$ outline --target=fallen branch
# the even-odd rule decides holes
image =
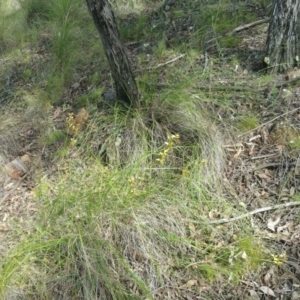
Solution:
[[[206,90],[227,91],[233,90],[234,91],[242,91],[256,93],[260,93],[265,92],[268,87],[268,85],[266,85],[260,88],[249,87],[247,86],[223,85],[225,86],[219,85],[196,85],[195,88],[200,89]],[[300,80],[300,77],[298,77],[287,81],[283,81],[279,83],[274,84],[274,87],[279,88],[281,88],[289,85],[290,84]]]
[[[296,201],[298,202],[291,202],[283,204],[276,205],[267,207],[260,208],[244,214],[236,217],[231,218],[227,218],[205,222],[201,222],[201,224],[206,224],[204,223],[213,224],[222,224],[232,222],[248,217],[252,216],[252,215],[268,211],[272,210],[285,208],[295,206],[300,206],[300,201]]]
[[[254,93],[263,92],[263,89],[260,89],[243,86],[232,86],[226,85],[228,86],[214,85],[216,86],[208,85],[197,85],[199,86],[195,86],[195,88],[200,89],[207,90],[232,91],[241,91],[250,92]]]
[[[264,164],[250,170],[249,172],[253,172],[259,170],[272,167],[278,167],[284,165],[282,162],[277,162],[279,163],[272,163]],[[292,163],[288,163],[287,162],[286,167],[294,166],[296,166],[299,164],[295,162],[290,162]]]
[[[176,61],[181,58],[185,56],[187,54],[182,54],[178,56],[173,59],[168,61],[164,63],[158,64],[157,66],[148,68],[145,70],[150,70],[159,68],[167,65]]]
[[[252,27],[265,23],[269,22],[270,18],[266,18],[261,20],[255,21],[251,23],[240,26],[234,29],[230,32],[225,35],[229,36],[233,35],[233,34],[249,28]],[[207,44],[211,43],[213,41],[217,39],[215,38],[214,38],[204,42]],[[207,50],[212,46],[209,46],[205,49]],[[221,38],[224,36],[218,36],[217,38]]]
[[[240,32],[241,31],[249,28],[252,27],[265,23],[269,22],[270,18],[267,18],[260,20],[240,26],[236,28],[229,33],[227,34],[230,35],[231,35],[237,32]]]

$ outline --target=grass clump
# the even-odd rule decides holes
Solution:
[[[292,150],[299,150],[300,148],[300,140],[299,135],[298,137],[294,138],[296,139],[290,140],[289,145]]]
[[[259,126],[259,121],[257,117],[253,116],[241,116],[238,121],[237,124],[237,128],[243,132],[245,132],[253,129]]]
[[[243,274],[243,270],[253,267],[252,260],[258,258],[257,252],[251,252],[247,243],[233,241],[232,245],[225,246],[228,228],[215,230],[207,222],[210,211],[234,213],[233,206],[221,197],[219,172],[223,159],[216,132],[208,124],[203,110],[183,92],[177,92],[177,98],[169,101],[168,97],[156,107],[154,98],[151,111],[142,109],[125,114],[116,110],[113,116],[101,113],[89,125],[85,132],[79,132],[77,136],[78,144],[69,147],[59,171],[59,177],[54,181],[43,179],[35,192],[41,204],[40,212],[30,234],[23,233],[22,241],[2,262],[2,271],[0,277],[0,295],[7,295],[13,291],[21,291],[29,299],[95,299],[134,299],[163,297],[164,293],[172,293],[172,287],[168,287],[169,282],[178,282],[178,277],[183,278],[182,284],[192,279],[196,288],[201,280],[213,281],[220,276],[238,278]],[[103,141],[99,155],[89,146],[88,141],[100,134]],[[240,228],[244,228],[243,240],[252,234],[245,224],[233,225],[231,232],[240,232]],[[248,260],[243,260],[238,253],[243,252],[247,253]],[[104,127],[108,133],[101,135]]]

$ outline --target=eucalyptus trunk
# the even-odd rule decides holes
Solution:
[[[300,6],[300,0],[273,0],[271,17],[269,25],[266,47],[266,54],[264,61],[269,67],[271,72],[283,72],[297,65],[300,57],[299,48],[300,44],[299,43],[299,20],[298,18]]]
[[[117,99],[125,102],[130,105],[132,104],[137,106],[139,102],[138,90],[131,67],[128,56],[127,56],[125,47],[120,39],[119,33],[112,8],[110,4],[109,0],[86,0],[88,8],[93,18],[96,27],[100,35],[111,70],[115,85]]]

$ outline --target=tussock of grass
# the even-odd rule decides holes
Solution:
[[[261,254],[251,252],[249,248],[236,242],[226,250],[216,242],[228,238],[226,228],[217,231],[205,223],[210,211],[232,213],[234,208],[222,198],[219,188],[221,179],[218,175],[223,163],[220,139],[216,138],[216,132],[206,119],[201,108],[190,100],[173,106],[166,99],[157,110],[154,106],[151,111],[131,111],[127,114],[116,111],[113,117],[101,114],[92,121],[82,136],[78,136],[78,147],[69,148],[69,157],[79,157],[71,153],[91,153],[87,142],[106,128],[108,133],[104,142],[109,160],[105,166],[99,157],[81,154],[80,158],[64,158],[59,177],[53,182],[44,178],[36,191],[36,195],[41,202],[42,207],[33,233],[24,236],[24,240],[2,263],[3,271],[0,276],[0,290],[3,295],[21,287],[24,294],[32,299],[70,298],[85,299],[133,299],[162,297],[165,292],[175,296],[172,286],[175,282],[184,284],[188,279],[214,280],[219,276],[230,276],[236,280],[243,273],[243,269],[252,268],[254,255],[256,261],[262,258]],[[179,133],[180,139],[168,153],[168,157],[162,164],[157,160],[160,151],[164,149],[168,134]],[[238,253],[243,250],[248,255],[249,261],[241,259]],[[237,225],[230,225],[232,234],[240,230]],[[116,146],[116,138],[121,138],[120,147]],[[103,124],[98,129],[95,124]],[[232,256],[233,264],[228,260]]]
[[[6,113],[1,116],[0,123],[0,145],[1,143],[0,153],[5,159],[7,161],[23,154],[30,149],[35,147],[37,137],[42,134],[47,135],[49,131],[51,131],[53,125],[50,113],[51,107],[48,102],[43,99],[43,92],[38,90],[29,92],[21,89],[15,93],[17,99],[5,106]],[[33,118],[36,122],[32,122]]]

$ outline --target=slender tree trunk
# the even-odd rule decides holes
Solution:
[[[269,26],[268,35],[266,46],[266,54],[264,61],[270,68],[270,72],[283,72],[298,64],[300,55],[299,50],[300,45],[299,42],[299,21],[298,17],[300,6],[300,0],[273,0],[272,9],[272,13]]]
[[[108,61],[110,66],[115,85],[117,99],[125,102],[129,104],[138,105],[139,99],[137,86],[131,69],[130,63],[123,44],[120,39],[119,33],[111,6],[108,0],[86,0],[90,12],[92,16],[97,29],[100,34]]]

